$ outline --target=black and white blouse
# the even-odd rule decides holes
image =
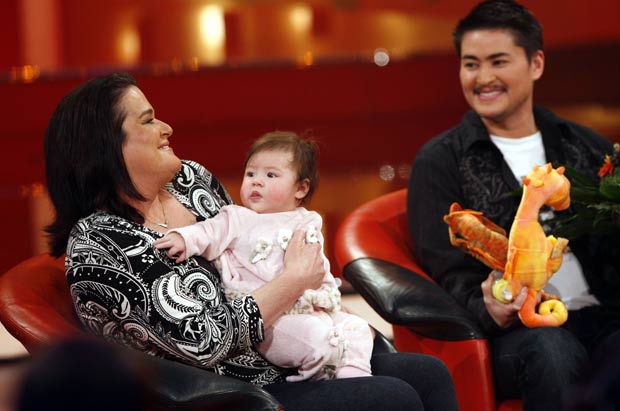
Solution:
[[[263,340],[263,323],[256,301],[249,295],[229,301],[225,297],[218,272],[211,263],[201,258],[191,258],[179,264],[168,258],[164,251],[153,248],[153,242],[162,235],[138,223],[100,211],[80,220],[73,229],[68,244],[66,256],[66,275],[77,314],[86,329],[105,338],[159,357],[174,359],[192,365],[206,368],[218,374],[230,376],[261,385],[282,381],[287,372],[269,363],[256,352],[255,345]],[[184,160],[181,170],[165,188],[200,219],[215,216],[221,207],[232,203],[231,198],[216,178],[200,164]]]

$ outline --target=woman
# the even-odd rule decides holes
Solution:
[[[249,295],[230,301],[224,297],[218,272],[211,264],[200,258],[192,258],[178,264],[152,245],[167,229],[188,225],[217,214],[221,206],[232,203],[228,193],[207,170],[195,162],[178,160],[170,145],[171,127],[155,118],[154,110],[131,76],[115,73],[88,81],[63,98],[49,122],[45,140],[46,172],[49,193],[57,212],[55,221],[48,227],[52,255],[59,256],[66,252],[67,279],[78,315],[87,330],[130,347],[261,385],[281,402],[288,411],[312,409],[320,397],[320,409],[341,410],[372,408],[420,410],[449,410],[457,408],[452,382],[445,366],[437,359],[416,354],[387,354],[374,356],[372,366],[375,377],[288,383],[283,379],[295,371],[275,367],[256,353],[255,346],[263,340],[263,330],[292,305],[306,289],[318,289],[324,274],[319,244],[305,244],[301,233],[295,233],[286,252],[283,272],[276,278]]]

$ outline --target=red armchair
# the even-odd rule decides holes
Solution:
[[[54,259],[45,253],[26,260],[0,275],[0,321],[11,334],[24,345],[29,352],[35,355],[58,343],[70,340],[89,338],[82,330],[74,309],[73,304],[65,278],[64,258]],[[149,371],[149,391],[153,409],[172,409],[182,411],[218,410],[271,411],[282,410],[281,404],[267,392],[256,386],[236,379],[221,376],[205,370],[176,362],[148,356],[134,350],[125,350],[119,346],[122,355],[129,355],[144,368]],[[395,346],[378,331],[374,343],[374,352],[395,352]]]
[[[461,306],[426,274],[413,259],[411,240],[408,230],[406,210],[406,188],[375,199],[355,209],[343,222],[336,233],[335,244],[336,261],[344,276],[378,314],[393,325],[394,342],[398,351],[426,353],[439,357],[447,364],[455,383],[457,397],[461,411],[515,411],[523,409],[520,399],[495,404],[494,387],[487,340],[473,316]]]
[[[75,313],[67,284],[65,280],[64,259],[54,259],[45,253],[31,258],[14,267],[0,276],[0,321],[11,334],[24,345],[29,352],[35,355],[53,345],[65,340],[88,338],[81,329],[79,321]],[[283,409],[278,401],[265,391],[254,385],[231,378],[220,376],[208,371],[176,362],[153,357],[131,350],[130,354],[133,361],[139,362],[149,373],[149,392],[152,403],[152,409],[170,409],[190,411],[211,410],[238,410],[273,411]]]

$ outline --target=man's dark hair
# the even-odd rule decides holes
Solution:
[[[529,10],[517,2],[510,0],[488,0],[480,3],[471,10],[469,14],[458,23],[453,34],[453,42],[458,56],[461,57],[461,45],[463,36],[467,33],[475,30],[496,29],[501,29],[509,31],[512,35],[516,45],[524,49],[528,60],[531,61],[536,52],[543,49],[543,33],[541,25]]]

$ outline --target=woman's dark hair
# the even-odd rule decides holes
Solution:
[[[319,183],[319,174],[317,166],[318,150],[317,144],[312,140],[299,137],[296,133],[289,131],[275,131],[266,133],[255,141],[247,152],[244,167],[245,168],[250,158],[255,154],[262,151],[273,150],[289,151],[293,154],[292,164],[297,173],[298,183],[308,179],[309,185],[308,192],[305,197],[301,199],[300,204],[305,204],[310,200]]]
[[[99,209],[124,217],[143,223],[143,217],[132,207],[125,202],[124,198],[144,199],[132,183],[124,162],[122,147],[125,137],[122,127],[126,114],[119,106],[120,100],[128,89],[137,84],[134,78],[127,74],[111,74],[90,80],[77,87],[61,100],[51,117],[46,131],[44,144],[47,188],[56,212],[55,219],[46,229],[51,255],[60,256],[65,252],[71,229],[79,219],[87,216]]]
[[[467,33],[475,30],[494,29],[501,29],[508,30],[512,35],[516,45],[524,49],[527,57],[530,62],[536,52],[543,49],[543,31],[540,24],[530,11],[520,4],[511,0],[488,0],[480,3],[470,11],[466,17],[459,21],[453,34],[453,42],[458,56],[461,57],[461,45],[463,36]]]

